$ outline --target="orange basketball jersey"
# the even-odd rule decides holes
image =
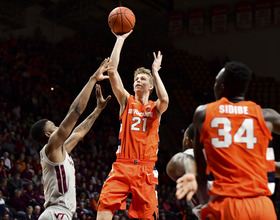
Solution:
[[[119,138],[118,149],[116,153],[118,159],[134,159],[152,161],[156,161],[159,142],[159,137],[158,133],[159,125],[159,121],[157,117],[157,111],[155,106],[155,102],[149,100],[146,105],[142,105],[140,101],[136,100],[134,96],[130,95],[128,99],[126,107],[123,113],[120,117],[120,129]]]
[[[268,181],[269,177],[274,176],[275,166],[267,166],[267,161],[270,157],[268,148],[269,142],[272,138],[271,134],[266,125],[264,120],[261,107],[253,102],[249,101],[244,101],[236,103],[229,102],[225,97],[215,102],[207,104],[205,121],[201,130],[200,141],[203,147],[207,162],[206,172],[207,176],[209,191],[209,195],[213,194],[223,196],[240,197],[244,197],[260,195],[271,195],[268,185]]]

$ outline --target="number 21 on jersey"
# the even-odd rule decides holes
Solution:
[[[254,144],[258,143],[257,142],[257,138],[254,135],[254,123],[253,119],[249,118],[244,119],[244,120],[241,125],[233,136],[233,138],[230,132],[232,128],[231,121],[226,117],[215,117],[211,122],[211,127],[214,128],[218,128],[220,124],[224,126],[223,127],[218,129],[218,135],[219,137],[217,137],[211,138],[211,143],[214,147],[219,148],[228,148],[233,142],[238,143],[242,143],[246,144],[246,148],[249,149],[254,149]],[[223,137],[223,141],[220,137]]]
[[[142,121],[140,117],[136,116],[132,118],[133,124],[131,126],[131,130],[134,131],[139,131],[146,132],[147,120],[147,118],[142,118]],[[143,122],[142,126],[141,123],[141,122]]]

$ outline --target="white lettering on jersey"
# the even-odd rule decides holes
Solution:
[[[248,115],[248,106],[242,106],[226,105],[220,105],[219,108],[219,112],[222,114],[226,113],[229,114],[243,114]]]
[[[128,114],[132,114],[142,117],[153,117],[153,112],[140,112],[136,109],[129,109],[128,112]]]

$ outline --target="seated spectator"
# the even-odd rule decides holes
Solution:
[[[6,206],[5,200],[2,196],[2,192],[0,190],[0,216],[4,216],[3,215],[8,213],[10,217],[11,215],[12,217],[12,213],[10,213],[10,211]]]
[[[33,181],[32,180],[32,179],[34,175],[34,173],[30,168],[30,164],[28,163],[26,163],[26,168],[21,174],[21,179],[23,180],[23,184],[27,184]]]
[[[89,184],[87,188],[87,198],[92,199],[95,197],[93,196],[97,193],[94,191],[94,187],[93,184]]]
[[[20,179],[20,174],[22,174],[18,171],[15,175],[10,178],[9,177],[8,183],[8,187],[10,196],[12,196],[15,191],[16,190],[23,191],[23,182],[21,178]]]
[[[22,195],[23,197],[23,199],[26,205],[31,206],[29,205],[33,206],[37,205],[37,203],[35,197],[36,196],[34,191],[33,188],[33,183],[31,182],[29,183],[28,184],[26,190],[24,190]]]
[[[94,196],[90,201],[89,207],[92,212],[92,213],[96,215],[97,213],[98,203],[99,197],[99,193],[95,193]]]
[[[32,164],[35,174],[38,170],[42,170],[42,168],[40,162],[40,160],[41,159],[37,158],[33,160]]]
[[[11,165],[11,170],[15,165],[15,156],[12,152],[9,157]]]
[[[88,215],[92,214],[92,211],[90,210],[86,207],[86,203],[84,202],[80,202],[78,208],[77,206],[77,210],[76,210],[78,215],[78,219],[82,219],[83,214],[90,214]]]
[[[44,190],[43,184],[41,184],[38,189],[35,190],[34,197],[36,201],[36,203],[42,207],[43,207],[44,203],[45,203]]]
[[[0,164],[1,162],[0,167],[0,179],[7,178],[6,168],[5,168],[3,159],[1,159]]]
[[[39,188],[40,185],[44,183],[43,182],[42,170],[40,169],[36,171],[36,174],[32,177],[32,181],[35,186],[35,188]]]
[[[20,172],[22,172],[26,169],[25,154],[23,153],[21,153],[18,160],[15,161],[20,164],[21,164],[21,167]]]
[[[4,151],[3,157],[0,158],[3,159],[5,168],[6,168],[6,170],[8,173],[11,168],[11,162],[9,158],[9,153],[7,150],[5,153]]]
[[[24,219],[25,220],[33,220],[33,214],[32,216],[33,212],[33,207],[32,206],[28,206],[26,209],[26,213]]]
[[[8,199],[10,199],[10,196],[7,185],[8,181],[8,180],[7,178],[3,178],[2,180],[1,178],[0,185],[0,191],[2,192],[3,198],[7,200]]]
[[[22,191],[18,189],[16,189],[14,193],[14,195],[11,199],[9,204],[11,208],[13,208],[15,210],[14,213],[15,217],[24,218],[25,216],[26,205],[22,196]]]
[[[15,166],[12,166],[11,170],[10,168],[10,173],[11,177],[15,175],[17,172],[21,173],[22,167],[23,166],[19,163],[15,162]]]
[[[10,153],[15,153],[16,147],[16,146],[13,142],[12,138],[9,134],[8,138],[9,139],[2,144],[3,150],[8,151]]]
[[[87,187],[86,182],[83,182],[81,185],[81,187],[77,187],[76,192],[76,196],[77,194],[78,199],[81,198],[81,194],[83,194],[82,197],[88,198]]]
[[[0,135],[0,142],[3,143],[7,141],[8,141],[9,135],[8,129],[6,128],[5,127]]]
[[[0,219],[5,220],[9,220],[13,219],[9,217],[11,216],[7,213],[6,213],[1,216],[2,218]]]
[[[34,207],[33,215],[32,213],[33,219],[34,220],[38,220],[40,215],[41,215],[41,206],[37,205]]]

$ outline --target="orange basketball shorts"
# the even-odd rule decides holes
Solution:
[[[213,201],[210,202],[208,206],[207,206],[201,210],[201,219],[204,220],[214,220],[212,219],[219,220],[250,220],[248,219],[257,220],[267,220],[265,219],[273,220],[277,219],[276,213],[272,201],[266,196],[259,196],[255,197],[238,198],[230,197],[219,197]]]
[[[154,163],[150,164],[142,164],[141,161],[136,164],[132,162],[120,162],[116,161],[118,162],[113,163],[112,169],[108,177],[103,186],[100,197],[98,211],[109,211],[113,213],[118,209],[121,210],[126,210],[126,200],[127,196],[131,193],[132,197],[130,206],[128,214],[130,218],[136,218],[157,219],[158,213],[158,202],[157,193],[158,177],[158,173],[154,166]]]

